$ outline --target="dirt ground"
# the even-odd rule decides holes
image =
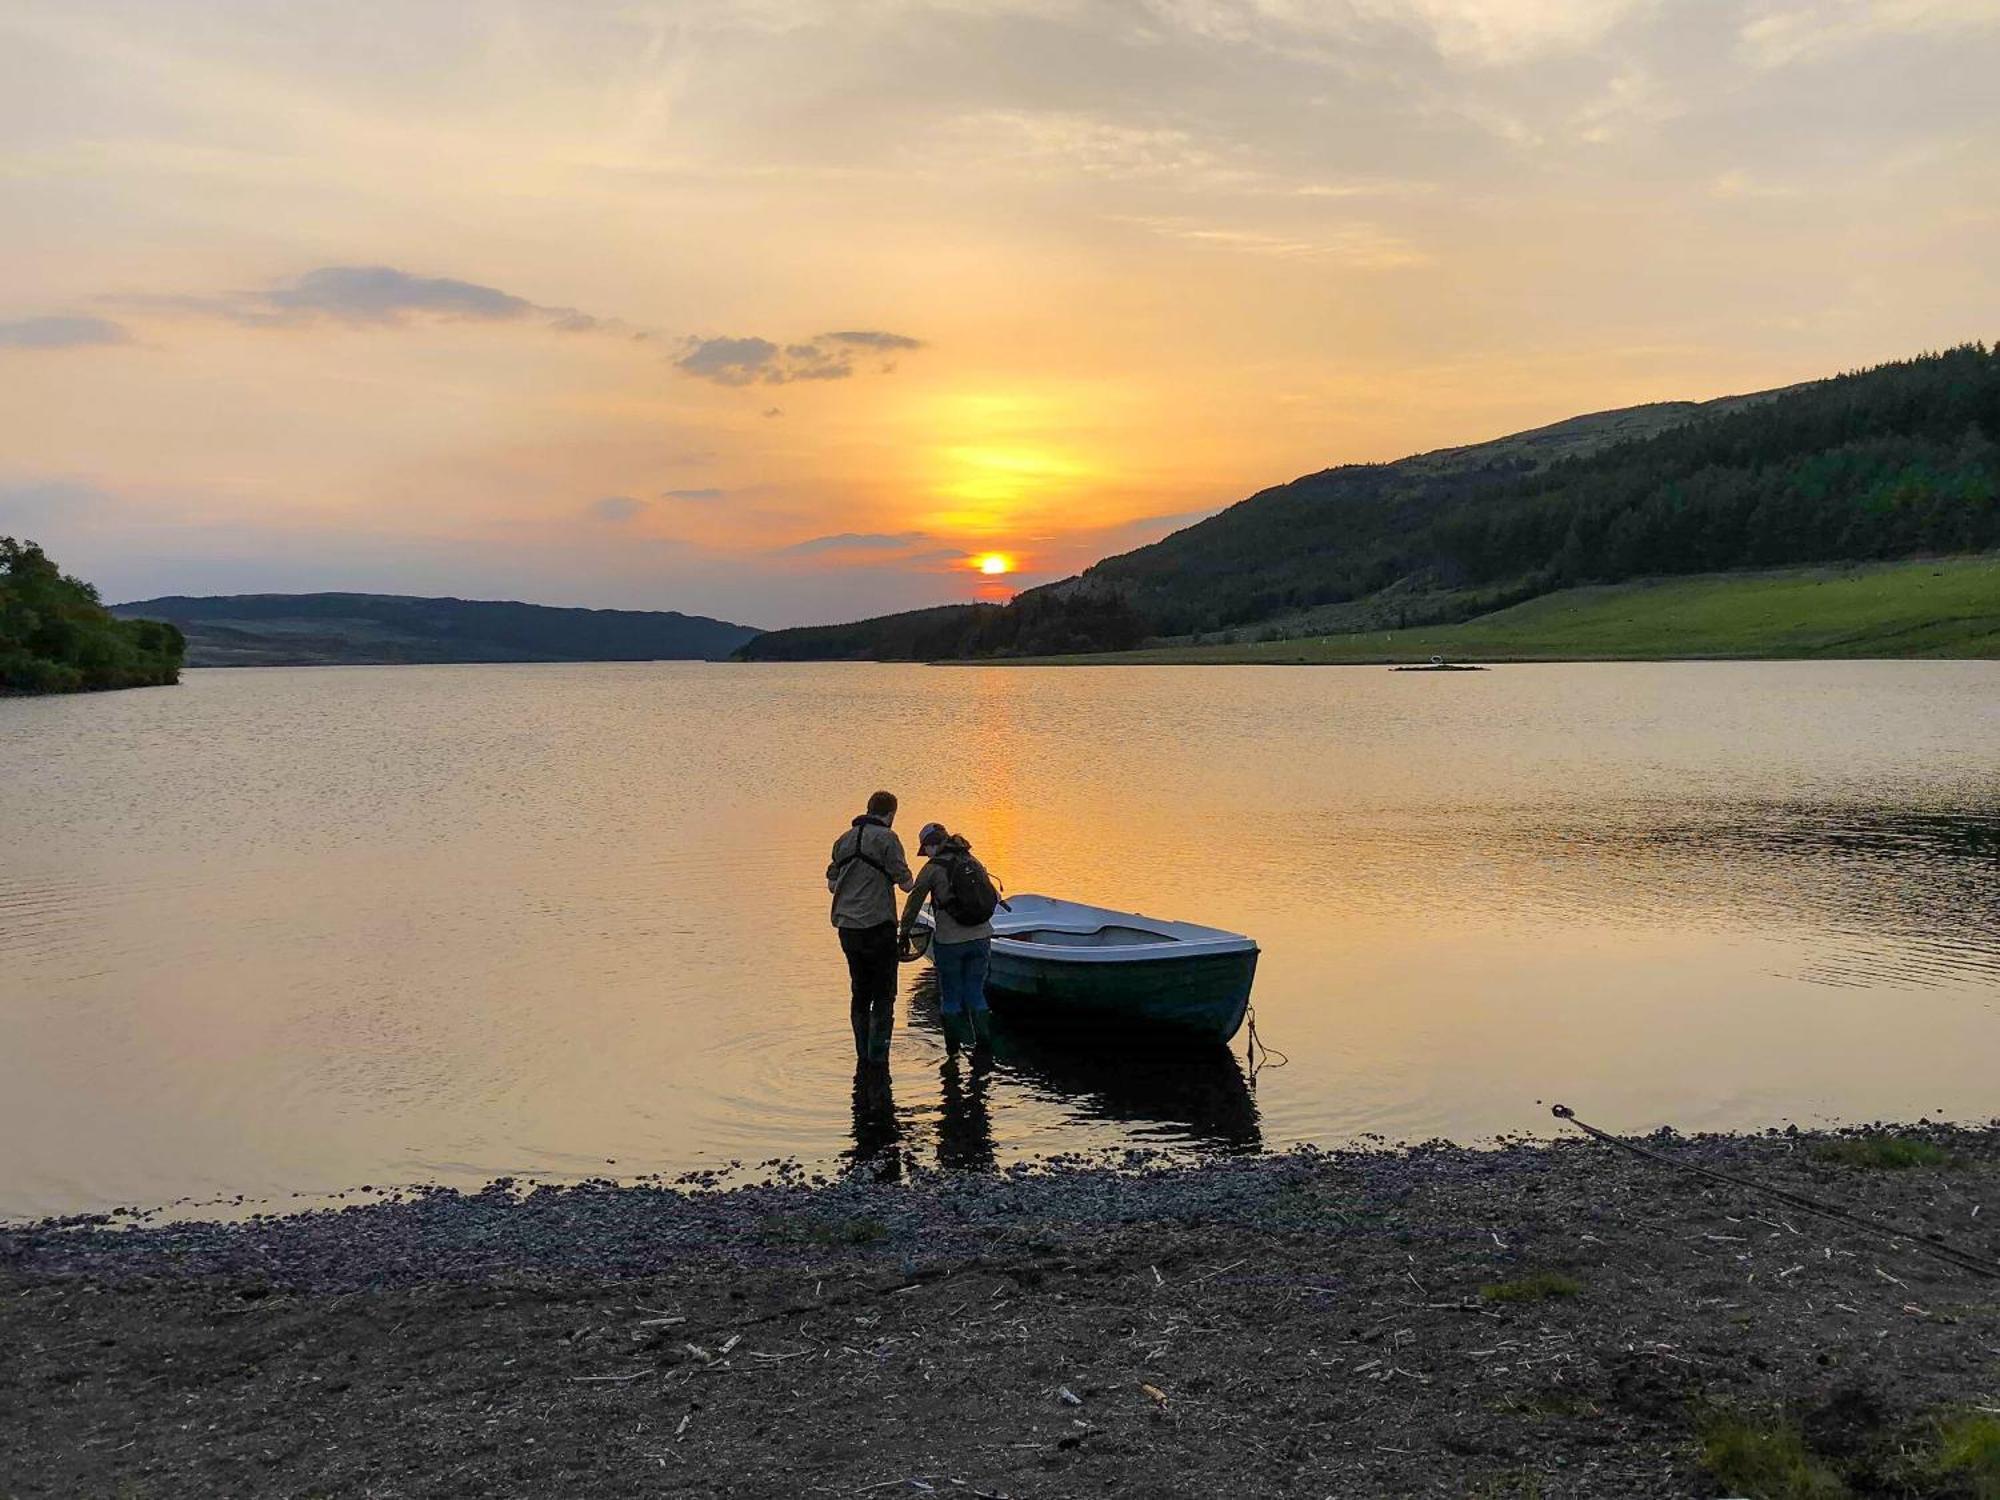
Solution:
[[[136,1227],[72,1219],[0,1234],[0,1496],[1005,1496],[1671,1496],[1737,1494],[1994,1496],[2000,1471],[1949,1457],[1933,1434],[2000,1407],[2000,1283],[1764,1197],[1578,1142],[1287,1156],[1119,1171],[1085,1167],[708,1190],[620,1187],[454,1194],[249,1224]],[[1922,1130],[1926,1160],[1896,1168],[1839,1158],[1828,1137],[1790,1134],[1655,1141],[1667,1153],[1830,1199],[2000,1258],[2000,1130]],[[1717,1423],[1772,1436],[1770,1480],[1717,1469]]]

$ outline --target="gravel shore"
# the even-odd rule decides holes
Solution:
[[[763,1185],[493,1187],[236,1224],[56,1220],[0,1233],[0,1496],[982,1495],[986,1496],[1883,1494],[1985,1497],[2000,1494],[2000,1425],[1982,1459],[1982,1411],[2000,1412],[2000,1284],[1915,1252],[1909,1242],[1808,1216],[1764,1195],[1638,1160],[1590,1140],[1291,1154],[1183,1166],[1148,1160],[816,1182],[780,1166]],[[2000,1261],[2000,1126],[1648,1139],[1667,1155],[1845,1204]]]

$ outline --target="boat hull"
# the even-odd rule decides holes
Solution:
[[[996,938],[992,945],[987,984],[990,1003],[1011,1020],[1113,1029],[1167,1030],[1183,1038],[1227,1042],[1239,1031],[1247,1009],[1258,957],[1257,950],[1176,956],[1112,963],[1067,961],[1041,953],[1020,953],[1024,945]]]

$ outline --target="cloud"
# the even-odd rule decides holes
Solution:
[[[97,317],[50,315],[0,323],[0,349],[51,350],[118,345],[131,342],[129,332],[117,323]]]
[[[1273,234],[1257,230],[1220,227],[1185,218],[1169,216],[1120,215],[1115,219],[1160,236],[1209,247],[1273,259],[1332,262],[1363,270],[1387,270],[1429,264],[1434,257],[1414,245],[1369,223],[1357,223],[1336,227],[1310,238]]]
[[[764,418],[769,419],[781,418],[784,414],[783,409],[772,405],[772,407],[765,408],[761,414]]]
[[[608,496],[593,502],[589,508],[591,514],[597,519],[615,524],[631,520],[646,509],[646,502],[630,496]]]
[[[2000,26],[2000,8],[1990,0],[1831,0],[1817,5],[1767,7],[1742,27],[1739,38],[1743,54],[1754,67],[1778,69],[1811,56],[1847,50],[1888,35],[1938,35]]]
[[[695,488],[672,489],[661,492],[661,498],[679,501],[706,502],[722,499],[728,492],[723,488],[706,487]]]
[[[1362,0],[1340,5],[1315,4],[1310,0],[1148,0],[1148,7],[1164,24],[1208,40],[1255,47],[1295,60],[1332,65],[1346,65],[1358,47],[1381,44],[1399,35],[1412,37],[1447,62],[1469,68],[1500,67],[1527,62],[1547,54],[1580,53],[1600,43],[1621,22],[1644,7],[1645,0]]]
[[[843,533],[812,538],[776,549],[782,555],[805,555],[831,552],[854,551],[866,552],[881,551],[900,551],[928,540],[927,534],[920,531],[898,533]]]
[[[216,318],[250,327],[293,327],[327,321],[358,327],[396,327],[420,320],[451,322],[534,322],[564,332],[614,331],[622,326],[567,307],[541,305],[497,288],[456,278],[418,275],[389,265],[319,267],[265,289],[212,296],[169,295],[117,299],[125,305],[155,311]]]
[[[757,337],[689,339],[685,354],[674,362],[684,373],[726,385],[745,385],[764,378],[774,368],[780,352],[776,343]]]
[[[674,365],[686,374],[726,386],[772,385],[806,381],[844,379],[853,375],[856,351],[885,352],[914,350],[924,347],[923,342],[908,336],[876,330],[849,330],[819,335],[813,340],[782,345],[760,336],[689,337]],[[885,374],[894,367],[886,364],[880,367]]]
[[[331,266],[307,272],[288,285],[282,285],[265,294],[265,299],[276,308],[310,315],[321,314],[352,323],[393,323],[413,314],[428,314],[450,319],[483,321],[523,319],[534,307],[524,299],[490,287],[452,278],[416,276],[389,266]]]
[[[912,351],[926,347],[921,340],[899,334],[872,330],[830,332],[820,335],[821,340],[881,351]]]

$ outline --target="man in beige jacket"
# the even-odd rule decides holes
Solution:
[[[910,890],[914,881],[901,844],[892,828],[898,800],[888,791],[877,791],[869,799],[866,810],[834,844],[826,878],[832,898],[831,918],[846,958],[851,980],[851,1017],[858,1060],[886,1065],[893,1027],[898,965],[895,889]]]

